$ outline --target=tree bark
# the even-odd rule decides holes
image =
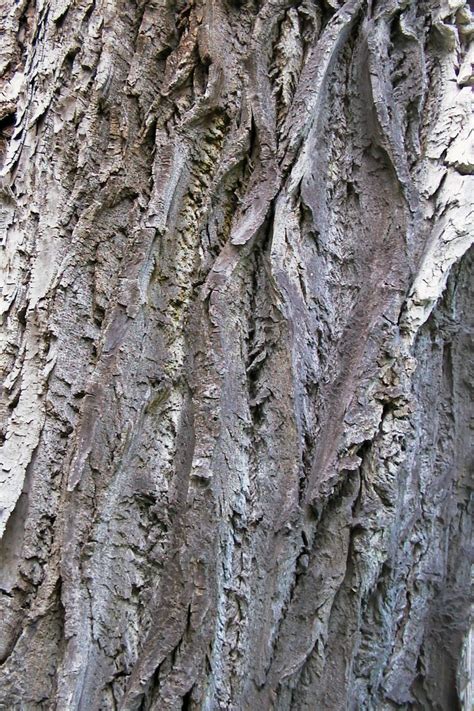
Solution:
[[[472,193],[472,16],[463,0],[175,0],[3,0],[0,63],[2,328],[0,622],[0,709],[37,710],[370,710],[416,709],[451,711],[470,708],[467,646],[470,565],[469,430],[472,413]]]

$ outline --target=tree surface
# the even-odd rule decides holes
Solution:
[[[470,709],[466,654],[470,574],[469,431],[472,412],[472,169],[472,15],[461,0],[3,0],[0,59],[2,344],[0,492],[0,708],[4,710],[373,711]]]

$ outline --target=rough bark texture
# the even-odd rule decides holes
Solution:
[[[472,373],[468,357],[472,333],[472,232],[471,13],[462,0],[194,0],[3,0],[0,100],[3,172],[0,200],[3,278],[1,514],[0,708],[76,710],[368,710],[469,708],[460,652],[468,628],[470,516],[468,443]]]

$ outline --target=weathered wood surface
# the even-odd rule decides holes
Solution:
[[[199,0],[189,3],[152,0],[3,0],[0,60],[2,331],[3,394],[1,403],[0,708],[76,710],[368,710],[469,708],[460,651],[468,628],[470,515],[469,502],[469,437],[472,385],[472,171],[472,17],[462,0],[244,0]]]

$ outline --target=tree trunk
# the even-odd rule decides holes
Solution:
[[[3,344],[0,591],[0,709],[208,711],[470,709],[466,672],[470,561],[469,436],[472,320],[472,157],[469,153],[472,18],[463,0],[191,0],[2,0],[1,88]]]

